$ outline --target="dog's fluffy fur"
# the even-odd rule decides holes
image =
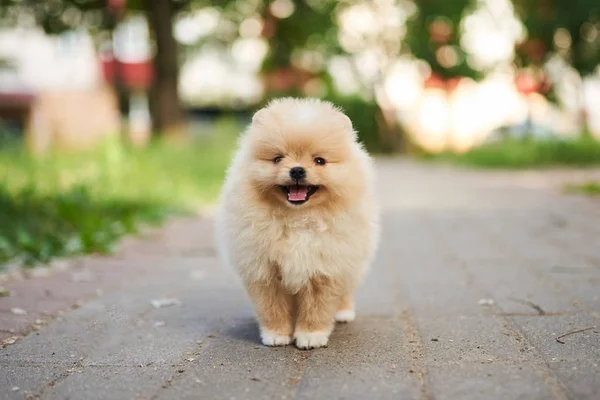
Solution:
[[[377,244],[379,224],[373,189],[373,169],[371,159],[359,143],[349,118],[329,103],[313,99],[298,99],[284,98],[272,102],[253,116],[252,122],[240,140],[239,149],[228,171],[217,221],[217,232],[221,256],[238,271],[256,310],[263,344],[273,346],[289,344],[294,339],[298,348],[313,348],[326,346],[335,321],[347,322],[356,318],[352,296],[367,270]],[[304,167],[306,176],[299,180],[290,176],[293,167]]]

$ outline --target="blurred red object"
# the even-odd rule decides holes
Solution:
[[[516,44],[516,48],[517,52],[523,54],[532,61],[538,63],[544,60],[547,54],[548,50],[545,45],[541,40],[537,39],[530,39],[523,42]]]
[[[119,78],[122,84],[131,89],[148,89],[152,84],[154,77],[154,71],[152,63],[148,60],[148,61],[133,63],[124,63],[119,61],[114,58],[104,58],[102,61],[102,70],[105,80],[112,83]]]
[[[522,72],[517,74],[517,76],[515,80],[515,84],[518,92],[527,95],[534,93],[538,93],[543,94],[548,92],[551,88],[551,84],[546,75],[542,73],[535,74],[526,72]]]
[[[429,89],[430,88],[444,89],[446,88],[446,84],[444,80],[440,77],[434,74],[431,74],[425,81],[424,86]]]
[[[431,74],[425,81],[424,86],[427,89],[433,88],[445,90],[450,92],[454,90],[458,85],[462,79],[462,77],[458,77],[447,79],[445,79],[435,74]]]
[[[298,68],[290,67],[282,67],[264,74],[263,77],[267,90],[282,91],[286,91],[294,89],[299,89],[311,79],[316,76],[312,73]]]
[[[152,64],[148,61],[144,62],[136,63],[118,63],[119,69],[121,73],[121,77],[127,86],[138,89],[146,89],[150,87],[154,77],[154,72]]]
[[[519,75],[516,79],[516,86],[518,91],[523,94],[528,95],[534,93],[536,93],[538,88],[538,84],[536,80],[533,76],[529,75]]]
[[[127,0],[109,0],[107,6],[110,11],[115,14],[122,12],[125,8]]]

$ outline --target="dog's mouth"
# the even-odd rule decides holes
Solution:
[[[308,185],[292,184],[294,185],[280,186],[280,187],[287,195],[287,201],[292,204],[297,205],[303,204],[308,201],[311,196],[319,189],[319,186],[312,185]]]

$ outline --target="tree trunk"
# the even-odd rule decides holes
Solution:
[[[396,111],[382,87],[382,85],[377,85],[375,91],[378,95],[374,96],[378,110],[378,111],[375,117],[378,125],[378,131],[380,138],[382,151],[386,153],[401,153],[406,150],[403,136],[396,117]]]
[[[122,18],[122,13],[114,10],[106,9],[105,12],[107,16],[108,24],[111,40],[111,55],[113,58],[114,64],[114,81],[111,83],[117,97],[120,118],[124,115],[128,115],[129,109],[129,92],[123,81],[119,62],[117,62],[114,47],[114,33]],[[120,131],[124,135],[124,128],[122,125]]]
[[[378,105],[378,109],[375,118],[377,123],[378,133],[380,139],[381,151],[385,153],[399,153],[403,151],[402,141],[399,135],[399,130],[396,121],[391,118],[390,111],[384,108],[380,105]]]
[[[150,29],[156,42],[156,54],[154,58],[155,79],[154,84],[150,92],[150,105],[154,129],[165,137],[177,138],[183,136],[183,114],[179,100],[178,91],[178,74],[179,70],[178,59],[178,49],[176,41],[173,35],[173,20],[175,12],[172,0],[146,0]]]

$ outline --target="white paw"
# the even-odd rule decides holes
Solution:
[[[354,321],[356,317],[356,313],[353,309],[350,309],[346,310],[341,310],[336,312],[335,317],[335,321],[338,322],[342,322],[342,323]]]
[[[273,332],[267,331],[261,331],[261,339],[263,344],[267,346],[284,346],[290,344],[291,340],[290,336],[283,335],[279,335]]]
[[[323,347],[327,346],[329,336],[331,332],[322,331],[306,332],[298,331],[294,333],[295,342],[296,346],[301,349],[307,349]]]

